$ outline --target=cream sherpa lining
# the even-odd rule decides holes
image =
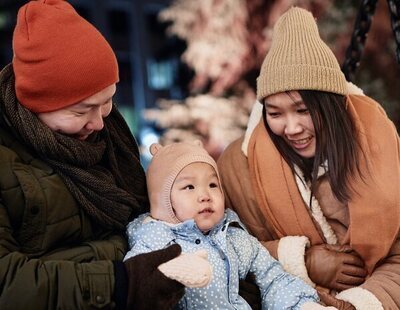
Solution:
[[[376,296],[369,291],[360,287],[357,287],[345,290],[335,296],[337,298],[346,301],[350,303],[358,310],[382,310],[384,309],[380,301],[376,297]]]
[[[320,304],[313,302],[307,302],[303,304],[302,304],[300,308],[300,310],[324,310],[322,309],[329,310],[337,310],[337,308],[330,306],[324,306]]]
[[[311,191],[309,187],[306,183],[304,179],[300,177],[302,173],[299,168],[295,166],[296,173],[295,178],[297,186],[306,205],[308,206],[311,198],[311,214],[320,227],[327,243],[333,245],[338,243],[337,237],[329,224],[326,219],[317,200],[314,196],[311,197]],[[318,172],[318,177],[325,174],[325,169],[324,171],[322,166]]]
[[[314,284],[310,278],[309,279],[304,259],[305,252],[305,248],[310,245],[308,237],[303,236],[288,236],[280,239],[277,251],[278,253],[278,259],[282,266],[285,271],[291,274],[299,277],[305,282],[311,286],[315,288],[315,282]]]
[[[263,106],[261,105],[263,104],[258,101],[256,101],[253,106],[249,119],[247,127],[242,144],[241,151],[245,154],[246,158],[248,154],[248,150],[247,150],[249,142],[251,135],[255,128],[258,124],[262,116],[262,112]]]

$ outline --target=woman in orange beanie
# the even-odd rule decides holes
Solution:
[[[148,201],[145,176],[140,160],[138,146],[127,125],[112,102],[118,80],[118,66],[114,52],[101,34],[90,24],[76,13],[71,5],[61,0],[39,0],[29,2],[19,10],[13,38],[14,59],[0,73],[0,276],[1,280],[0,309],[89,309],[98,308],[115,309],[173,307],[184,293],[183,285],[164,276],[156,267],[180,254],[180,247],[176,246],[143,255],[121,262],[128,248],[124,231],[127,223],[148,209]]]
[[[318,29],[312,14],[301,8],[290,8],[276,23],[271,47],[263,63],[257,82],[257,95],[259,102],[254,107],[245,136],[231,144],[224,152],[218,162],[227,205],[235,210],[249,229],[283,265],[288,272],[299,276],[318,290],[323,301],[339,309],[400,309],[400,271],[400,141],[395,127],[378,103],[363,94],[361,90],[346,81],[332,52],[319,36]]]

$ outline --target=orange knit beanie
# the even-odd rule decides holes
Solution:
[[[79,15],[70,4],[62,0],[40,0],[29,2],[19,9],[13,37],[13,48],[14,52],[13,65],[16,80],[15,85],[16,95],[20,103],[34,113],[54,111],[77,103],[91,96],[118,81],[118,64],[114,53],[106,40],[97,29]]]

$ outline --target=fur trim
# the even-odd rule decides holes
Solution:
[[[367,290],[363,288],[359,287],[348,289],[341,292],[335,296],[338,299],[340,299],[350,303],[358,310],[382,310],[384,309],[381,302],[377,298],[374,294]]]
[[[249,141],[252,133],[254,129],[257,125],[262,116],[262,104],[258,101],[256,101],[253,106],[249,119],[247,127],[242,144],[242,148],[241,146],[242,151],[247,158],[248,151],[247,153],[247,150]]]
[[[305,252],[305,248],[310,245],[308,237],[302,236],[288,236],[280,239],[277,250],[278,254],[278,260],[282,265],[284,270],[289,273],[296,276],[300,277],[303,281],[312,286],[315,287],[315,285],[309,277],[307,271],[304,258]]]
[[[299,191],[306,205],[308,206],[311,198],[311,214],[315,220],[319,225],[328,244],[337,244],[338,242],[337,237],[329,224],[326,219],[317,200],[314,196],[311,197],[311,191],[309,187],[301,176],[302,174],[299,168],[296,165],[295,169],[296,173],[295,178]],[[319,174],[322,173],[323,169],[320,169]]]
[[[349,95],[360,95],[364,96],[365,95],[362,89],[357,86],[354,84],[350,82],[347,82],[347,90]]]
[[[337,308],[330,306],[324,306],[315,302],[306,302],[300,306],[300,310],[324,310],[322,309],[329,310],[337,310]]]

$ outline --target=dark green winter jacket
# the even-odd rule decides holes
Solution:
[[[61,179],[47,164],[36,158],[9,132],[0,123],[0,298],[0,309],[75,309],[112,308],[116,305],[112,300],[114,285],[114,277],[113,260],[122,260],[127,246],[123,232],[119,233],[105,230],[94,223],[78,206]]]

